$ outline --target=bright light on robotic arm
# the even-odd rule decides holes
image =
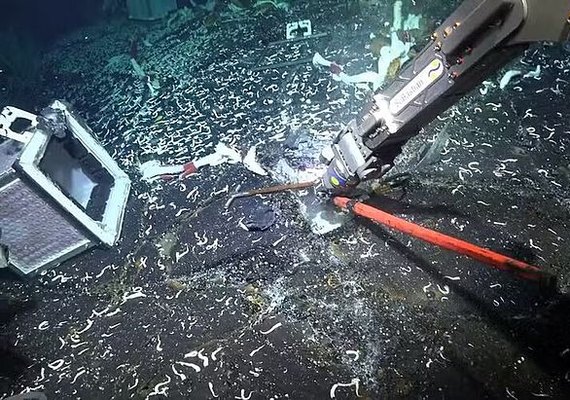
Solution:
[[[382,176],[392,165],[402,146],[425,126],[498,69],[522,53],[531,42],[546,41],[564,41],[570,39],[570,0],[467,0],[432,34],[430,43],[418,54],[386,89],[374,95],[357,119],[350,122],[338,135],[332,146],[332,154],[324,157],[329,164],[326,172],[322,179],[322,185],[329,189],[344,189],[356,186],[361,181]]]

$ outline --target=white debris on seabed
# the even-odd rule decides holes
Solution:
[[[330,398],[332,399],[336,398],[336,392],[338,388],[346,388],[353,387],[354,385],[354,390],[357,397],[359,397],[359,391],[360,379],[356,378],[355,378],[349,383],[337,383],[332,386],[330,390]]]
[[[522,72],[517,70],[509,70],[504,74],[500,80],[499,84],[499,88],[502,90],[506,88],[507,86],[511,81],[513,79],[518,76],[522,75]]]
[[[264,176],[268,174],[267,173],[257,160],[256,150],[258,146],[252,146],[248,151],[246,155],[243,160],[243,162],[247,169],[255,173],[255,174]]]

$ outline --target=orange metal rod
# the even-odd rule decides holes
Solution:
[[[342,197],[335,197],[333,200],[335,205],[342,208],[351,210],[355,214],[364,217],[437,246],[441,247],[472,258],[501,270],[509,270],[524,278],[532,280],[540,281],[548,278],[546,274],[537,267],[478,246],[468,242],[428,229],[394,216],[378,209],[350,199]]]

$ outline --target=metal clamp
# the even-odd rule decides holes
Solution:
[[[27,144],[33,135],[34,134],[30,131],[38,125],[38,119],[36,115],[27,112],[14,107],[9,106],[4,108],[0,114],[0,137],[4,137],[15,140],[22,143]],[[20,119],[27,120],[29,124],[24,131],[18,132],[14,130],[14,123]]]
[[[288,40],[293,39],[300,37],[308,37],[312,36],[312,25],[310,20],[303,20],[299,21],[293,22],[287,24],[286,29],[286,37]]]

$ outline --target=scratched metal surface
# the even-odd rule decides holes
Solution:
[[[282,194],[270,198],[239,200],[229,212],[223,208],[228,195],[239,186],[245,189],[276,183],[269,178],[256,176],[239,164],[208,168],[182,181],[148,184],[139,181],[137,164],[152,159],[178,164],[209,153],[220,140],[243,151],[258,143],[259,162],[270,171],[281,156],[298,166],[313,166],[315,153],[360,108],[362,93],[332,81],[326,72],[305,64],[281,70],[249,71],[271,53],[264,44],[281,38],[271,27],[282,22],[284,16],[266,16],[206,29],[200,18],[167,28],[119,24],[91,28],[63,41],[49,57],[58,61],[56,85],[48,90],[72,102],[135,183],[120,245],[110,250],[96,249],[31,281],[0,280],[0,292],[35,301],[35,309],[17,314],[2,330],[2,336],[15,352],[28,357],[29,367],[17,371],[17,377],[0,379],[0,393],[9,394],[31,389],[46,391],[48,398],[116,399],[177,398],[207,399],[442,398],[564,398],[569,389],[570,351],[566,330],[570,314],[564,299],[544,300],[534,285],[361,221],[350,221],[331,235],[312,235],[292,195]],[[529,260],[563,277],[568,273],[569,192],[568,57],[559,47],[535,47],[509,68],[528,72],[541,65],[540,79],[523,78],[500,90],[497,85],[504,71],[492,79],[487,94],[474,93],[444,115],[406,149],[398,169],[414,173],[406,188],[374,201],[406,218]],[[279,63],[309,50],[318,51],[356,73],[374,65],[366,47],[372,26],[382,24],[386,9],[384,3],[361,18],[346,18],[341,5],[332,14],[304,3],[293,8],[293,16],[313,16],[321,30],[332,33],[326,40],[274,50]],[[146,70],[154,71],[162,86],[158,96],[150,99],[145,85],[133,76],[127,60],[119,58],[111,67],[106,61],[128,50],[128,38],[140,31],[152,44],[139,48]],[[266,232],[245,232],[239,223],[263,203],[277,210],[277,223]],[[296,123],[309,133],[310,142],[301,152],[283,149],[282,142]],[[416,152],[441,132],[448,136],[429,162],[416,169]]]

